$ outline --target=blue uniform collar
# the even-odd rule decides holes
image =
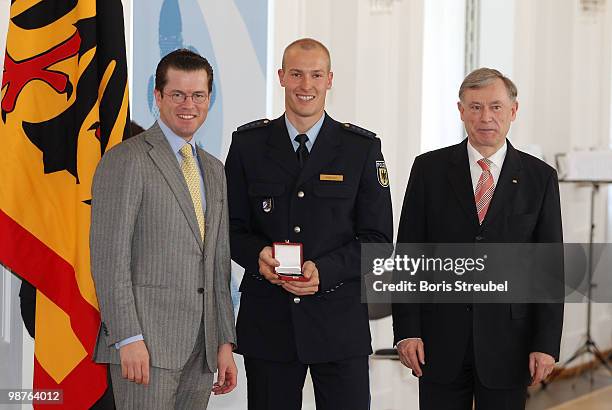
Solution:
[[[308,137],[309,140],[306,145],[310,152],[320,131],[324,121],[325,117],[325,113],[324,112],[320,119],[308,130],[305,133]],[[284,115],[285,122],[290,140],[295,150],[300,145],[293,139],[299,134],[300,134],[290,121],[288,119],[286,115]]]

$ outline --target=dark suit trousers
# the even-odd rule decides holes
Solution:
[[[369,410],[369,377],[368,356],[363,356],[334,362],[307,365],[298,361],[288,362],[275,362],[244,357],[247,380],[248,410],[300,410],[302,406],[302,391],[308,368],[313,381],[316,405],[317,410]]]
[[[419,398],[420,410],[472,410],[472,405],[475,404],[475,410],[525,410],[527,391],[526,387],[511,389],[494,389],[488,388],[481,383],[475,366],[473,341],[471,337],[465,353],[461,370],[456,378],[452,383],[446,384],[419,381]]]

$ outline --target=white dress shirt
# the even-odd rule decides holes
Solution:
[[[473,147],[468,140],[467,149],[468,157],[473,190],[475,192],[478,181],[483,170],[477,162],[484,157]],[[491,161],[490,170],[496,187],[501,170],[507,151],[507,143],[504,139],[504,144],[492,155],[487,158]]]

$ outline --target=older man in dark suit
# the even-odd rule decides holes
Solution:
[[[517,90],[513,82],[496,70],[482,68],[470,73],[460,87],[458,107],[468,135],[467,139],[459,144],[417,156],[413,165],[404,201],[397,243],[562,243],[562,233],[558,184],[555,170],[540,160],[515,149],[506,137],[518,109]],[[537,384],[551,372],[559,354],[563,312],[563,304],[415,304],[394,304],[393,313],[395,341],[403,364],[412,369],[419,380],[421,410],[471,410],[474,399],[477,410],[524,409],[528,384]]]

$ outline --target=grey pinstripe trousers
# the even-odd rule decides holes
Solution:
[[[154,367],[150,367],[150,380],[149,385],[139,385],[121,377],[121,365],[109,364],[116,406],[117,410],[169,410],[174,409],[179,410],[206,409],[211,391],[214,374],[210,372],[206,363],[204,344],[204,324],[201,323],[194,349],[183,369],[165,369]]]

